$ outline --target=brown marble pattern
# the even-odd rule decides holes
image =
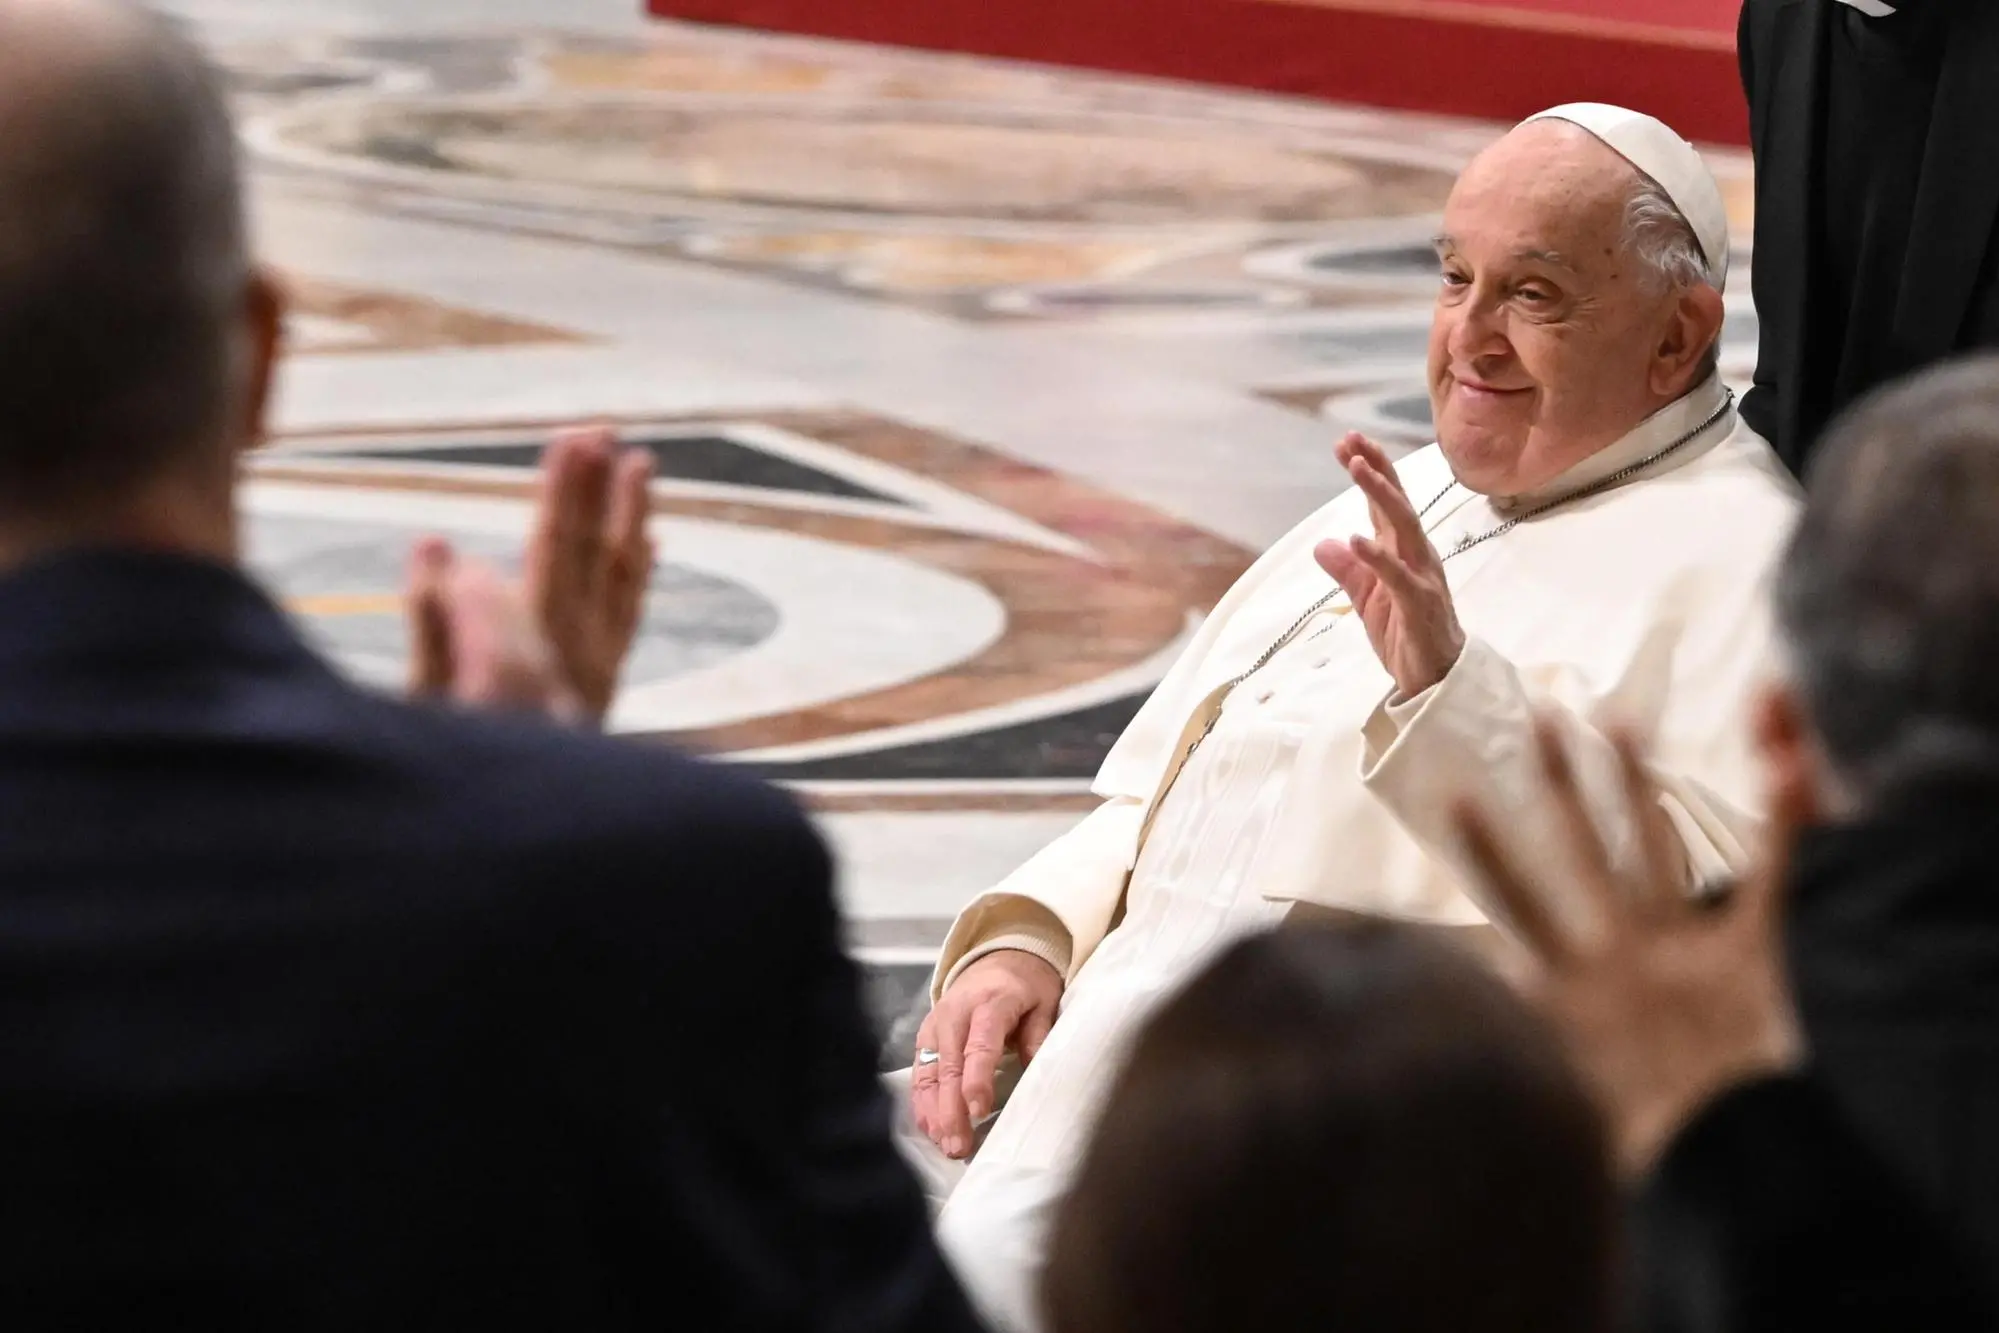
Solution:
[[[289,351],[294,355],[330,355],[402,352],[584,342],[582,337],[562,330],[471,310],[459,309],[408,295],[349,287],[298,274],[285,274],[282,279],[295,313],[331,321],[366,334],[352,341],[324,342],[295,337]]]

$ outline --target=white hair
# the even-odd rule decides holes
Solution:
[[[1715,273],[1690,223],[1663,188],[1648,176],[1637,172],[1637,181],[1626,207],[1625,245],[1652,271],[1658,283],[1670,289],[1698,284],[1715,285]]]
[[[1674,291],[1697,285],[1718,286],[1715,271],[1693,228],[1662,186],[1643,172],[1635,172],[1636,183],[1626,206],[1625,247],[1646,268],[1655,290]],[[1711,373],[1719,367],[1719,335],[1705,357],[1704,370]]]

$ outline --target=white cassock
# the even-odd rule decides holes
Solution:
[[[1130,1038],[1154,1006],[1220,948],[1305,904],[1447,926],[1480,926],[1486,917],[1464,890],[1449,820],[1453,797],[1468,795],[1501,812],[1522,849],[1562,845],[1543,801],[1532,730],[1536,708],[1554,705],[1569,732],[1581,780],[1615,849],[1635,847],[1604,725],[1625,720],[1649,736],[1666,806],[1698,878],[1741,869],[1761,802],[1745,714],[1772,653],[1765,584],[1797,511],[1797,492],[1766,444],[1738,424],[1718,380],[1711,380],[1536,495],[1499,503],[1457,487],[1437,447],[1410,456],[1396,470],[1417,507],[1443,496],[1424,520],[1440,553],[1553,499],[1601,483],[1713,421],[1682,448],[1607,490],[1557,507],[1445,561],[1467,645],[1448,677],[1425,694],[1400,703],[1357,618],[1329,607],[1240,687],[1227,687],[1332,586],[1312,555],[1319,540],[1372,531],[1364,496],[1351,489],[1278,541],[1229,592],[1109,755],[1094,786],[1106,803],[961,915],[939,961],[939,986],[993,946],[1026,948],[1052,960],[1068,976],[1061,1017],[937,1218],[941,1239],[977,1300],[1004,1329],[1033,1330],[1044,1231]],[[1181,761],[1212,716],[1213,731]]]

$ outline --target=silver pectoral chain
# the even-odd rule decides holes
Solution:
[[[1530,509],[1479,535],[1462,537],[1449,551],[1439,554],[1441,564],[1556,508],[1604,493],[1682,450],[1723,419],[1736,401],[1732,389],[1725,389],[1723,403],[1702,423],[1654,453],[1594,483]],[[1295,639],[1316,614],[1345,593],[1337,587],[1310,606],[1248,669],[1227,683],[1226,691],[1231,692],[1263,668]],[[1460,484],[1454,479],[1417,513],[1420,523]]]

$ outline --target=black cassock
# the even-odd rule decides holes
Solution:
[[[1797,848],[1788,895],[1787,939],[1791,974],[1813,1063],[1809,1076],[1763,1082],[1720,1099],[1685,1130],[1637,1197],[1635,1327],[1643,1333],[1821,1333],[1844,1328],[1977,1333],[1999,1327],[1999,913],[1999,777],[1981,773],[1914,788],[1865,820],[1808,832]]]
[[[1895,15],[1873,18],[1835,0],[1747,0],[1739,29],[1739,55],[1750,108],[1756,167],[1756,212],[1753,292],[1761,326],[1758,369],[1742,415],[1800,473],[1816,438],[1835,413],[1858,397],[1895,378],[1966,350],[1999,344],[1999,0],[1902,0]]]

